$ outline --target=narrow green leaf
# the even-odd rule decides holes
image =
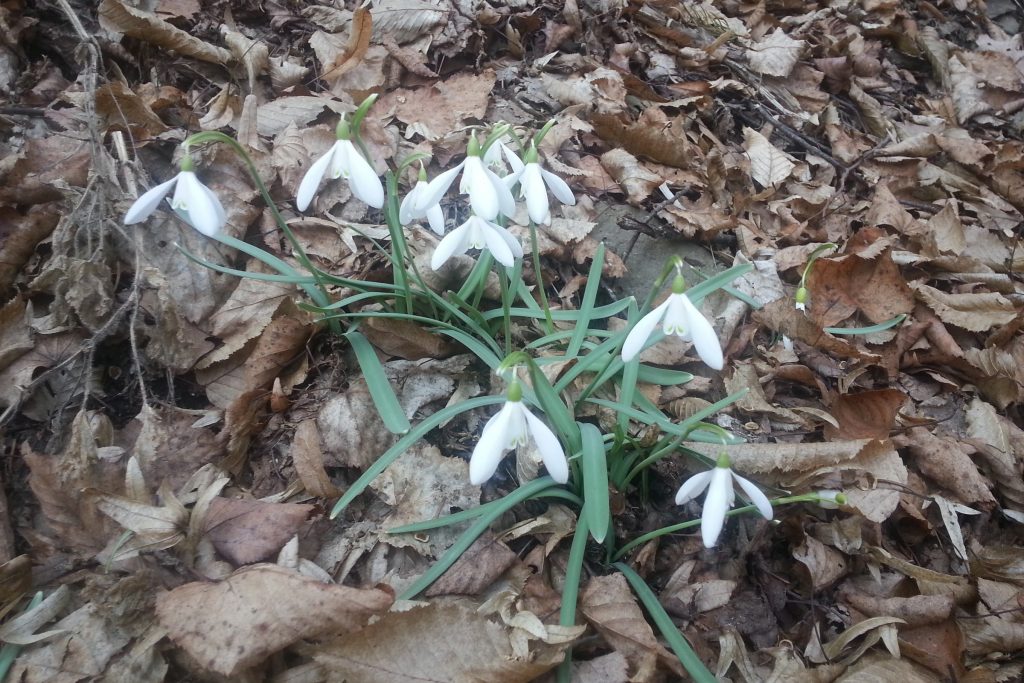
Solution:
[[[565,355],[572,357],[578,355],[591,322],[594,311],[594,307],[603,269],[605,249],[604,242],[600,242],[593,258],[591,267],[588,273],[588,278],[579,309],[579,315],[574,335],[570,341]]]
[[[545,476],[527,483],[496,502],[501,503],[485,511],[430,568],[426,573],[399,595],[398,599],[411,600],[425,590],[450,568],[475,541],[482,534],[503,514],[517,504],[534,497],[542,491],[557,484],[549,477]]]
[[[546,377],[537,363],[530,359],[528,363],[528,367],[533,391],[541,408],[556,430],[568,444],[570,452],[578,452],[581,447],[581,440],[579,430],[574,418]]]
[[[565,575],[563,583],[559,622],[563,626],[575,626],[579,591],[586,552],[586,540],[589,532],[587,520],[588,516],[586,503],[578,519],[565,570]],[[557,683],[570,683],[572,652],[570,648],[565,654],[565,658],[557,671]]]
[[[405,434],[410,430],[411,426],[387,378],[384,370],[372,346],[360,332],[350,331],[344,335],[350,342],[365,379],[375,406],[388,430],[396,434]]]
[[[667,386],[671,386],[688,383],[695,377],[690,373],[681,371],[659,368],[641,364],[638,369],[637,379],[642,382]]]
[[[389,534],[417,533],[465,522],[476,518],[500,505],[503,499],[497,499],[473,508],[434,519],[417,522],[385,530]],[[565,500],[582,508],[583,501],[577,496],[571,492],[557,487],[553,487],[544,490],[536,495],[535,498],[555,498]]]
[[[872,326],[855,328],[833,327],[825,327],[824,331],[834,335],[864,335],[884,331],[892,328],[902,323],[907,318],[906,314],[901,314],[889,320]]]
[[[486,396],[466,400],[456,405],[447,407],[428,417],[414,427],[395,444],[381,455],[345,492],[333,508],[330,515],[333,520],[378,476],[405,451],[433,429],[442,423],[462,413],[473,409],[505,402],[505,396]]]
[[[645,607],[663,636],[695,683],[716,683],[717,679],[711,673],[686,640],[662,606],[655,595],[640,576],[626,564],[617,561],[613,566],[621,572],[627,580],[635,593]]]
[[[741,264],[730,268],[689,288],[686,293],[696,306],[702,299],[712,292],[723,287],[737,278],[753,270],[753,264]]]
[[[598,543],[602,543],[609,527],[610,517],[608,479],[608,472],[604,442],[601,432],[595,425],[587,423],[578,423],[582,437],[582,450],[581,455],[585,506],[584,511],[591,534]]]
[[[590,316],[592,320],[603,319],[617,314],[629,307],[631,300],[626,299],[593,308]],[[531,319],[541,319],[545,317],[543,311],[530,308],[512,307],[509,312],[512,317]],[[577,322],[581,313],[577,310],[551,310],[553,320]],[[492,320],[503,316],[503,311],[499,308],[482,313],[484,320]]]

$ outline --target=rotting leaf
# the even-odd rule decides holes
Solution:
[[[570,642],[554,645],[535,642],[525,651],[516,651],[513,646],[512,631],[476,611],[458,604],[431,604],[404,612],[391,612],[356,633],[307,649],[308,653],[329,672],[329,678],[353,680],[363,683],[397,683],[414,680],[430,683],[477,683],[481,681],[501,681],[505,683],[527,683],[559,664]]]
[[[220,554],[236,565],[250,564],[273,557],[306,521],[314,509],[312,505],[284,503],[271,503],[255,500],[226,499],[218,497],[211,501],[205,523],[206,534]]]
[[[345,586],[325,584],[274,565],[263,564],[241,569],[222,581],[214,583],[200,582],[189,583],[157,596],[156,615],[172,641],[182,648],[206,669],[228,676],[261,662],[268,656],[300,640],[326,633],[350,632],[364,626],[372,616],[386,611],[394,600],[390,592],[377,589],[358,589]]]

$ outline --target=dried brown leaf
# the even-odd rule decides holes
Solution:
[[[429,330],[421,324],[411,321],[388,318],[367,318],[359,328],[373,345],[388,355],[408,360],[417,360],[427,358],[445,358],[454,355],[459,349],[448,338]]]
[[[149,13],[126,5],[120,0],[101,0],[98,10],[101,25],[107,30],[127,35],[146,43],[204,61],[219,64],[227,64],[231,58],[231,53],[225,49],[211,45],[192,35]]]
[[[828,440],[869,438],[882,439],[887,438],[894,427],[897,413],[908,397],[901,391],[893,388],[838,396],[829,408],[833,416],[838,420],[839,426],[826,425],[824,433]]]
[[[153,138],[168,130],[168,127],[143,99],[123,81],[116,80],[108,83],[99,88],[96,93],[96,112],[103,117],[108,130],[126,130],[133,139],[141,141]]]
[[[456,561],[426,592],[427,597],[446,595],[476,595],[482,592],[518,561],[518,556],[506,544],[487,533],[476,540]]]
[[[744,127],[744,149],[750,162],[750,169],[751,177],[762,186],[766,188],[776,186],[791,175],[794,169],[795,165],[789,156],[776,147],[762,134],[748,127]]]
[[[620,573],[592,578],[580,595],[580,609],[587,619],[613,648],[626,657],[633,673],[631,680],[648,680],[653,676],[658,661],[669,667],[679,676],[684,675],[678,659],[660,644],[639,606],[624,577]]]
[[[261,501],[215,498],[211,501],[205,523],[206,534],[220,554],[236,565],[252,564],[273,557],[290,538],[303,526],[314,509],[312,505],[281,503],[270,503]]]
[[[294,467],[306,491],[311,495],[322,498],[333,498],[339,496],[340,492],[330,479],[324,468],[324,456],[321,448],[319,431],[314,420],[304,420],[296,428],[291,447],[289,452]]]
[[[430,683],[477,683],[481,681],[501,681],[505,683],[526,683],[557,666],[570,642],[558,645],[534,644],[527,650],[516,650],[510,630],[478,612],[459,605],[432,604],[409,611],[388,613],[365,629],[309,650],[313,658],[329,672],[329,677],[371,683],[403,683],[414,680]]]
[[[396,90],[384,96],[378,106],[382,109],[394,107],[396,117],[417,133],[430,140],[438,139],[459,128],[467,120],[484,118],[497,77],[493,70],[488,69],[478,74],[460,72],[446,79],[421,88]]]
[[[916,281],[910,285],[920,300],[930,307],[943,322],[976,332],[984,331],[1009,322],[1018,314],[1016,308],[1010,300],[997,292],[950,294]]]
[[[223,581],[215,583],[193,582],[157,596],[156,615],[171,639],[206,669],[228,676],[260,663],[267,657],[302,639],[326,633],[350,632],[363,626],[373,615],[385,612],[394,600],[389,592],[376,589],[361,589],[320,583],[274,565],[257,565],[239,570]]]
[[[693,156],[686,138],[682,120],[677,118],[669,120],[659,107],[651,107],[644,111],[636,122],[623,119],[622,115],[596,113],[589,117],[596,133],[612,147],[622,148],[635,155],[677,168],[687,168],[693,165]]]
[[[767,75],[782,77],[788,76],[799,59],[805,44],[803,40],[795,40],[791,38],[779,27],[774,31],[748,47],[746,54],[750,68],[756,72]]]
[[[649,197],[654,190],[664,182],[662,178],[642,165],[636,157],[622,149],[613,149],[601,155],[600,162],[602,166],[627,195],[627,199],[631,204],[640,205]]]
[[[957,440],[938,436],[922,427],[917,427],[893,439],[899,448],[906,448],[914,458],[914,463],[921,472],[957,496],[960,502],[967,504],[995,505],[996,501],[990,490],[991,485],[979,471],[978,467]]]
[[[793,558],[802,564],[809,573],[811,588],[816,592],[830,586],[843,577],[849,572],[850,566],[843,554],[812,537],[805,536],[802,543],[792,550]]]

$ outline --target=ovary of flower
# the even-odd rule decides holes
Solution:
[[[344,178],[348,180],[353,196],[371,207],[382,208],[384,201],[384,191],[380,179],[369,163],[359,152],[349,139],[338,139],[331,148],[310,167],[301,181],[296,198],[296,206],[299,211],[305,211],[310,204],[325,174],[329,172],[332,179]]]
[[[431,267],[437,271],[451,256],[463,254],[470,249],[480,249],[487,248],[497,262],[507,267],[513,267],[515,258],[521,258],[524,252],[518,240],[506,229],[473,214],[467,221],[447,234],[437,245],[431,259]]]
[[[399,216],[401,224],[405,225],[415,220],[426,218],[431,229],[438,235],[444,235],[445,221],[443,211],[438,202],[421,209],[416,208],[421,197],[429,184],[423,180],[419,180],[414,187],[405,197],[400,207]]]
[[[525,164],[510,151],[505,155],[514,172],[504,180],[511,188],[517,181],[520,186],[520,197],[525,199],[529,216],[534,223],[547,225],[551,223],[548,189],[562,204],[575,205],[576,200],[569,186],[558,176],[541,168],[536,149],[531,147],[526,156],[527,161]]]
[[[197,179],[195,173],[190,170],[191,162],[182,161],[183,170],[170,180],[156,186],[139,197],[129,209],[124,218],[124,224],[129,225],[141,222],[150,216],[174,186],[175,191],[170,206],[197,230],[210,237],[215,234],[226,224],[226,213],[221,203],[214,193]]]
[[[470,153],[461,163],[439,175],[429,182],[427,187],[419,196],[413,210],[420,211],[439,203],[461,171],[460,193],[468,194],[473,212],[487,221],[494,221],[499,213],[511,218],[515,212],[515,201],[507,185],[495,173],[485,166],[474,138],[470,145]]]
[[[532,438],[551,477],[560,484],[568,481],[568,465],[562,446],[552,431],[523,405],[522,401],[509,398],[498,413],[491,417],[485,425],[470,460],[470,482],[475,485],[480,485],[492,476],[506,451],[526,444]]]
[[[713,547],[716,543],[723,527],[726,514],[735,502],[734,482],[739,485],[764,518],[771,519],[773,514],[771,504],[762,491],[752,482],[732,471],[727,457],[722,456],[714,469],[692,476],[683,483],[676,494],[675,501],[677,505],[682,505],[695,498],[706,489],[708,490],[703,506],[701,520],[701,531],[703,544],[707,548]]]
[[[713,328],[706,318],[701,314],[685,294],[674,291],[663,303],[644,316],[628,334],[622,348],[622,359],[627,362],[637,357],[660,322],[666,335],[677,335],[685,341],[692,341],[697,354],[706,365],[715,370],[721,370],[725,364],[719,341]]]

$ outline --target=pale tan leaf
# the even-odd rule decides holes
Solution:
[[[351,113],[354,109],[353,105],[330,98],[302,95],[278,98],[260,105],[257,114],[257,127],[260,134],[267,137],[274,137],[283,131],[291,124],[304,126],[312,122],[327,109],[339,115]]]
[[[309,494],[317,497],[326,498],[336,497],[341,494],[328,476],[324,468],[324,457],[320,443],[320,434],[315,421],[311,419],[302,421],[296,428],[291,447],[289,453],[292,459],[293,465],[304,487]]]
[[[371,616],[387,611],[394,598],[389,592],[376,589],[361,589],[320,583],[274,565],[255,565],[236,572],[223,581],[215,583],[197,582],[186,584],[157,597],[156,615],[171,639],[207,669],[228,676],[261,662],[268,656],[299,640],[327,633],[349,632],[364,626]]]
[[[102,0],[98,9],[101,25],[108,30],[118,33],[122,33],[138,40],[197,59],[218,64],[227,64],[231,58],[231,53],[225,49],[211,45],[151,14],[126,5],[120,0]]]
[[[802,543],[792,550],[792,556],[805,567],[810,577],[813,590],[818,591],[830,586],[847,574],[850,570],[850,566],[841,553],[810,536],[805,536]]]
[[[417,89],[399,89],[385,95],[378,105],[383,109],[393,107],[398,120],[409,125],[415,125],[418,133],[430,140],[436,140],[459,128],[467,120],[484,118],[497,77],[495,71],[487,69],[478,74],[459,72],[444,80]]]
[[[1015,317],[1017,312],[1013,302],[997,292],[950,294],[916,281],[910,285],[919,299],[929,306],[944,322],[975,332],[986,331],[996,326],[1008,323]]]
[[[442,27],[447,23],[451,9],[447,4],[436,4],[427,0],[380,0],[373,5],[374,27],[374,36],[390,35],[395,42],[402,44],[411,42],[435,29]]]
[[[269,49],[265,42],[250,39],[241,33],[233,30],[224,25],[220,28],[225,41],[234,59],[244,65],[249,85],[249,91],[254,92],[257,88],[257,78],[269,69]]]
[[[641,164],[637,158],[625,150],[619,149],[612,149],[600,156],[600,164],[607,172],[622,188],[631,204],[640,205],[650,196],[652,192],[664,182],[661,176],[657,175]]]
[[[744,148],[751,163],[751,177],[763,187],[773,187],[789,177],[795,167],[789,156],[774,146],[765,136],[749,127],[744,127]]]
[[[774,32],[769,34],[747,48],[747,57],[750,68],[759,73],[772,76],[784,77],[788,76],[799,59],[805,42],[801,40],[795,40],[791,38],[780,28],[776,28]]]
[[[429,683],[478,683],[482,681],[500,681],[504,683],[528,683],[560,663],[568,643],[557,645],[531,643],[528,652],[515,652],[510,630],[478,612],[459,605],[433,604],[404,612],[390,612],[360,631],[310,649],[313,658],[327,670],[331,679],[359,681],[363,683],[404,683],[413,680]]]
[[[906,659],[895,659],[881,654],[865,657],[849,668],[840,676],[834,679],[834,683],[891,683],[895,681],[902,683],[936,683],[937,679],[934,673]]]

